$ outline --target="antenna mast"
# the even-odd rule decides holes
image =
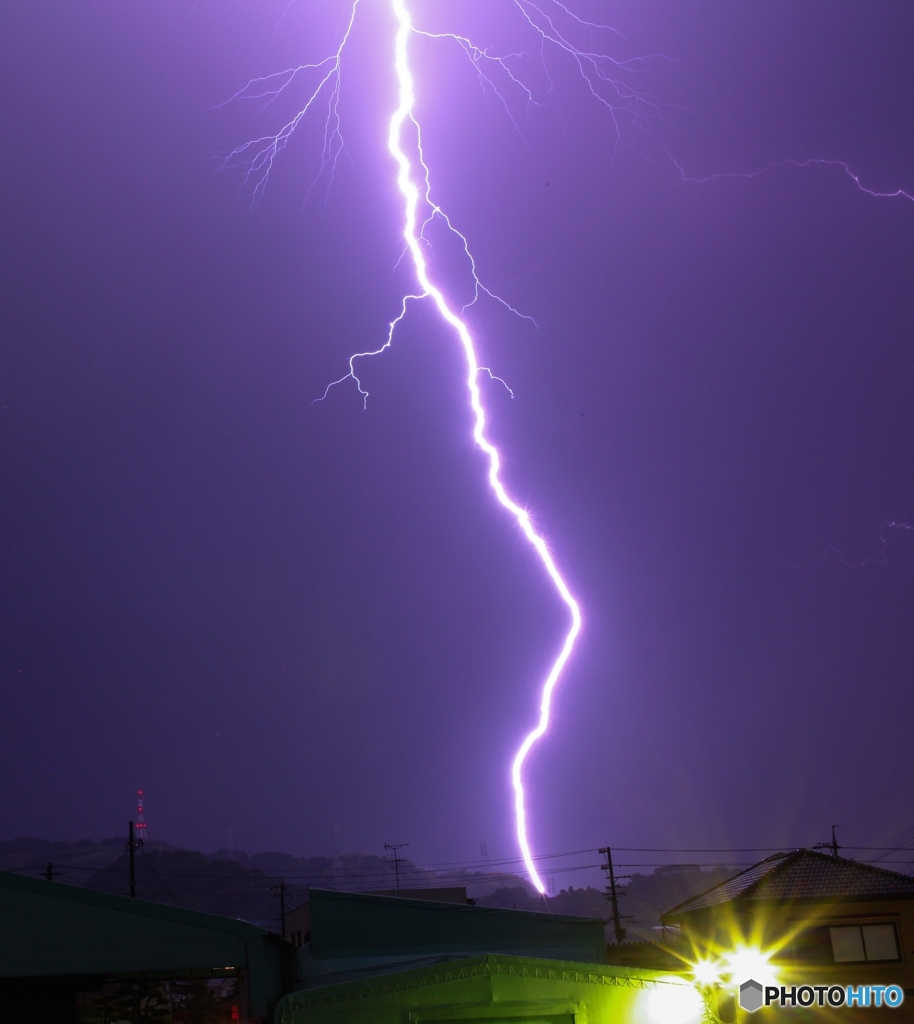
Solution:
[[[144,815],[144,791],[140,788],[137,795],[137,813],[135,821],[135,826],[136,838],[142,844],[147,837],[147,828]]]

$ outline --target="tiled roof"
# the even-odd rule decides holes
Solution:
[[[914,877],[901,874],[858,862],[809,850],[799,850],[788,853],[779,853],[769,857],[725,882],[685,901],[663,915],[664,920],[725,903],[745,904],[760,901],[787,901],[813,899],[849,899],[914,897]]]

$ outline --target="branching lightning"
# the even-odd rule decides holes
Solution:
[[[889,540],[886,531],[893,530],[900,531],[904,533],[914,533],[914,525],[904,521],[889,520],[881,524],[877,534],[880,548],[878,556],[870,556],[858,561],[852,561],[845,557],[841,550],[831,544],[827,545],[823,556],[815,560],[806,562],[794,567],[800,569],[816,564],[822,564],[841,565],[849,569],[861,569],[880,565],[889,566],[888,552]]]
[[[501,383],[515,397],[507,383],[481,362],[468,315],[484,295],[521,317],[535,322],[481,282],[469,241],[433,197],[429,164],[425,156],[417,110],[417,84],[410,58],[410,42],[418,37],[460,47],[485,93],[495,98],[516,130],[523,134],[515,109],[517,96],[526,108],[541,106],[555,90],[549,64],[553,56],[571,63],[591,98],[606,109],[614,127],[616,146],[626,143],[625,130],[633,127],[651,136],[653,126],[662,121],[662,104],[636,87],[637,77],[665,58],[656,54],[622,61],[574,41],[582,32],[589,37],[618,33],[609,26],[584,20],[559,0],[502,0],[502,7],[514,10],[535,43],[534,50],[497,53],[456,32],[434,32],[415,26],[407,0],[375,0],[391,11],[393,32],[391,53],[397,100],[388,124],[387,147],[396,169],[396,182],[403,209],[403,259],[411,263],[418,288],[404,295],[380,345],[349,356],[347,373],[330,383],[316,402],[325,399],[332,388],[352,380],[365,406],[369,394],[357,372],[358,360],[383,354],[390,346],[412,303],[430,302],[461,348],[473,438],[487,461],[487,481],[496,500],[517,524],[567,611],[567,626],[561,643],[539,686],[539,707],[535,725],[524,737],[513,758],[510,769],[517,840],[529,877],[539,892],[546,892],[530,847],[524,769],[531,752],[550,727],[555,690],[573,654],[582,629],[582,611],[545,538],[525,508],[508,491],[502,479],[503,456],[489,437],[480,375]],[[321,60],[253,80],[226,102],[253,101],[268,106],[298,83],[305,82],[305,96],[296,113],[274,134],[246,142],[225,156],[222,167],[241,166],[253,205],[263,197],[274,163],[303,121],[316,110],[324,110],[322,143],[307,195],[323,181],[328,189],[345,148],[341,127],[340,102],[344,53],[352,35],[361,0],[347,0],[339,48]],[[430,229],[438,223],[462,246],[472,284],[472,298],[463,304],[454,301],[429,269]],[[845,161],[822,159],[776,161],[754,172],[691,177],[670,157],[683,182],[704,183],[723,178],[753,178],[782,165],[840,167],[861,191],[875,197],[914,199],[906,191],[878,192],[864,186]],[[546,89],[532,87],[533,67],[546,83]]]
[[[567,611],[566,631],[540,685],[538,716],[513,757],[510,770],[517,840],[529,877],[539,892],[546,892],[530,847],[524,769],[530,753],[549,728],[555,690],[574,651],[583,623],[582,610],[545,539],[528,512],[503,484],[503,457],[487,433],[487,414],[479,382],[482,374],[503,385],[513,399],[514,391],[489,367],[482,364],[467,315],[484,294],[521,318],[535,322],[481,282],[468,240],[433,197],[429,166],[425,156],[417,113],[417,86],[410,60],[410,41],[417,37],[457,44],[469,60],[484,91],[497,98],[516,130],[522,131],[503,88],[518,92],[527,106],[541,105],[521,70],[532,55],[524,51],[498,54],[457,33],[428,32],[415,26],[406,0],[381,0],[389,4],[393,19],[393,62],[398,100],[388,125],[387,148],[396,166],[396,183],[403,206],[403,242],[419,288],[404,296],[381,345],[349,356],[347,373],[329,384],[317,401],[325,399],[333,387],[352,380],[365,406],[369,394],[357,372],[358,361],[387,351],[412,302],[429,301],[457,340],[464,357],[465,380],[475,442],[487,459],[487,481],[496,500],[517,524]],[[344,146],[339,113],[342,61],[361,0],[350,0],[342,39],[336,51],[324,59],[251,81],[228,101],[258,101],[267,107],[303,77],[315,76],[298,111],[274,134],[240,145],[224,158],[223,167],[242,166],[254,205],[262,198],[276,159],[308,113],[324,104],[325,116],[322,149],[308,193],[323,179],[331,181]],[[621,114],[644,125],[659,112],[658,104],[641,96],[628,82],[643,60],[625,62],[575,45],[570,34],[576,27],[591,32],[613,32],[609,27],[582,20],[558,0],[508,0],[538,41],[538,63],[552,89],[545,53],[549,47],[572,60],[591,95],[611,112],[618,143],[622,138]],[[454,303],[430,273],[428,230],[439,222],[462,247],[472,284],[472,298],[462,305]]]
[[[452,309],[442,290],[432,281],[429,272],[419,215],[420,204],[430,205],[427,167],[421,154],[421,136],[414,112],[416,99],[415,84],[409,61],[409,40],[414,28],[404,0],[391,0],[396,19],[395,58],[399,103],[390,121],[388,136],[388,148],[398,167],[397,182],[404,203],[405,219],[403,235],[424,295],[433,302],[440,316],[454,332],[462,348],[466,366],[466,385],[473,417],[473,438],[488,459],[488,482],[498,501],[515,519],[523,534],[535,551],[569,613],[570,623],[563,643],[543,683],[538,724],[525,738],[512,763],[511,774],[515,797],[515,815],[518,841],[530,879],[541,893],[545,887],[536,870],[528,838],[526,805],[522,771],[529,752],[548,729],[554,689],[573,651],[582,626],[581,609],[559,569],[544,538],[536,529],[529,514],[507,491],[501,478],[502,458],[499,451],[486,435],[486,414],[479,386],[480,365],[473,337],[465,319]],[[417,175],[415,166],[407,152],[406,132],[411,132],[423,174]]]
[[[854,184],[860,192],[875,198],[903,198],[914,202],[914,195],[900,188],[893,191],[878,191],[870,188],[863,184],[860,176],[854,173],[849,164],[843,160],[819,158],[811,158],[806,160],[788,159],[773,161],[758,170],[745,172],[716,173],[705,177],[688,176],[677,161],[670,159],[680,173],[683,182],[695,184],[705,184],[714,181],[729,179],[752,179],[763,175],[777,168],[792,167],[803,169],[818,166],[839,168]]]
[[[302,107],[274,135],[248,141],[227,154],[222,163],[222,167],[241,166],[245,169],[244,183],[250,187],[252,201],[255,205],[263,196],[276,158],[286,146],[300,124],[323,96],[326,106],[326,116],[319,170],[314,176],[309,191],[324,177],[332,180],[343,145],[339,109],[342,58],[353,28],[360,0],[353,0],[340,45],[335,53],[314,64],[304,64],[251,81],[220,106],[239,101],[262,101],[264,106],[271,104],[303,75],[310,71],[317,71],[318,83],[311,88]]]

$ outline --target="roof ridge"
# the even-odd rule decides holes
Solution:
[[[783,901],[814,899],[855,899],[914,896],[914,877],[869,864],[807,848],[800,848],[791,852],[774,854],[729,879],[687,899],[662,915],[661,920],[723,904],[746,903],[763,900]]]
[[[717,890],[724,888],[750,872],[757,870],[760,866],[769,862],[789,856],[789,854],[779,852],[768,856],[758,863],[738,872],[723,882],[715,883],[708,888],[682,901],[665,913],[672,914],[680,911],[689,904],[699,900]]]
[[[13,872],[0,871],[0,888],[18,889],[41,894],[52,898],[107,907],[125,914],[182,921],[186,924],[237,934],[275,934],[250,922],[194,909],[157,902],[55,881],[51,882],[41,879],[19,875]]]
[[[882,867],[877,864],[857,860],[853,858],[825,854],[819,850],[811,849],[804,849],[797,852],[805,853],[820,858],[830,863],[836,860],[860,870],[872,872],[881,875],[887,875],[908,882],[914,882],[914,878],[910,875]]]

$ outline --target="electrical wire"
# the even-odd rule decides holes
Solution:
[[[207,886],[195,888],[199,892],[239,895],[268,890],[278,879],[298,881],[298,888],[307,888],[308,882],[318,882],[329,886],[334,880],[330,863],[324,868],[296,868],[271,872],[238,864],[242,873],[234,874],[224,867],[237,861],[210,860],[206,868],[192,871],[163,869],[159,874],[143,849],[144,861],[176,905],[180,905],[161,877],[219,881],[223,887],[217,890]],[[412,873],[415,881],[428,882],[427,874],[442,875],[436,881],[470,881],[477,884],[488,882],[508,882],[514,877],[522,884],[521,876],[492,869],[522,864],[522,857],[512,857],[473,861],[454,861],[407,867],[407,880]],[[790,851],[789,847],[721,847],[684,848],[670,847],[612,847],[616,853],[677,854],[766,854]],[[858,853],[878,853],[882,855],[862,863],[911,866],[914,861],[889,859],[890,854],[902,852],[914,839],[913,835],[898,846],[844,844],[841,849]],[[381,867],[375,870],[345,871],[345,883],[381,888],[387,887],[390,880]],[[122,865],[92,866],[59,864],[62,869],[93,874],[119,874],[125,871]],[[756,861],[740,860],[691,862],[688,866],[704,869],[711,868],[740,869]],[[551,875],[601,869],[601,862],[549,867]],[[540,855],[538,863],[599,852],[595,847]],[[626,868],[647,868],[670,867],[669,862],[639,861],[618,864]],[[45,864],[10,869],[17,873],[45,870]],[[894,834],[889,841],[914,829],[910,827]],[[258,875],[264,880],[258,885],[255,881]],[[234,889],[224,888],[236,881]]]
[[[158,874],[150,862],[142,845],[140,845],[139,848],[147,865],[160,883],[165,891],[175,904],[177,906],[181,905]]]

